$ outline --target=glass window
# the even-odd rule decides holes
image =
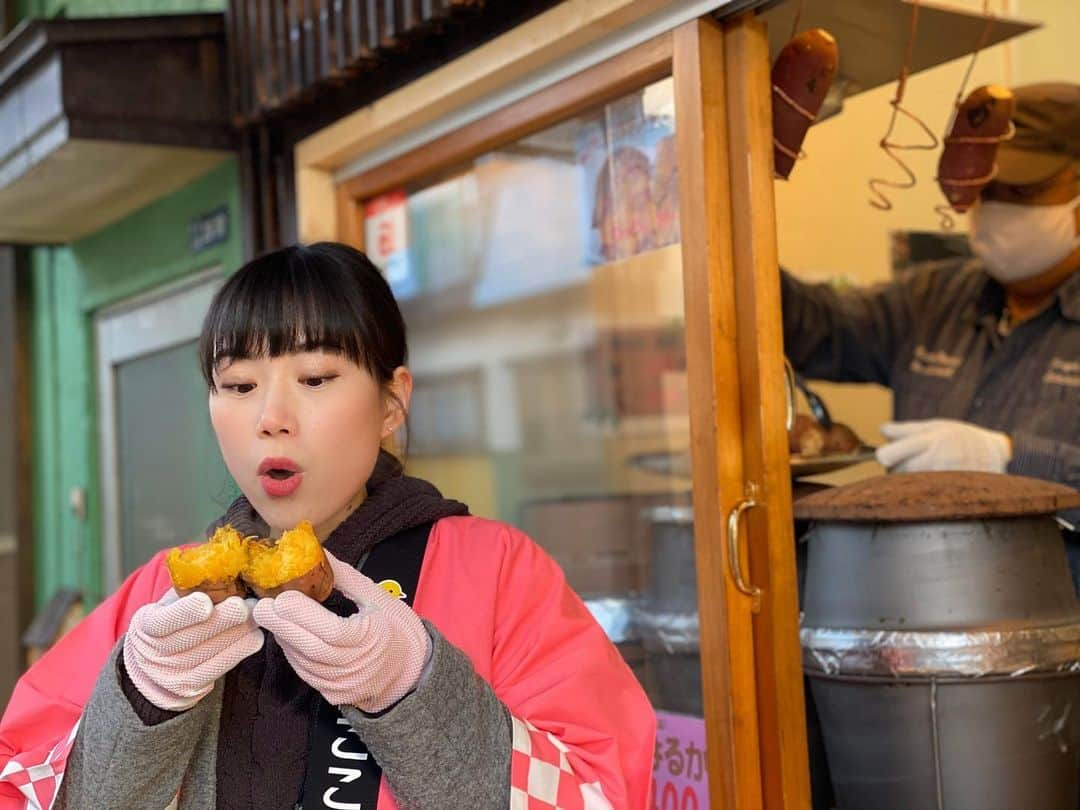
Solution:
[[[517,524],[551,553],[646,687],[657,708],[698,716],[702,714],[690,486],[688,406],[672,81],[665,80],[417,183],[364,202],[366,250],[386,274],[405,312],[416,388],[410,416],[407,468],[482,514]]]

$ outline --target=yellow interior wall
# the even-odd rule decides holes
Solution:
[[[938,230],[940,217],[933,210],[943,199],[934,180],[939,152],[907,152],[905,159],[919,179],[914,189],[892,192],[893,210],[885,212],[870,207],[868,181],[871,177],[899,178],[899,171],[877,145],[889,124],[890,102],[897,87],[895,83],[849,98],[840,114],[812,128],[803,146],[809,158],[798,164],[789,181],[776,181],[779,253],[783,265],[804,279],[825,280],[839,277],[857,284],[869,284],[890,278],[890,232],[898,230]],[[1076,0],[992,0],[992,8],[1015,17],[1044,23],[1044,27],[979,54],[967,90],[986,83],[1016,85],[1049,80],[1080,80],[1074,52],[1080,40],[1080,2]],[[891,393],[877,386],[818,383],[815,388],[825,398],[835,418],[851,425],[864,439],[875,445],[883,442],[877,427],[891,416]],[[969,63],[966,57],[910,77],[904,97],[904,105],[923,119],[939,137],[947,125],[953,102]],[[900,121],[895,134],[902,143],[923,138],[912,123]],[[833,478],[857,478],[881,470],[869,463]],[[952,0],[952,5],[981,10],[982,0]],[[967,227],[963,217],[956,217],[956,229],[962,232]],[[839,43],[842,61],[844,43]]]
[[[406,457],[406,471],[408,475],[419,477],[432,483],[448,497],[460,500],[468,504],[471,514],[483,517],[494,517],[498,515],[496,499],[495,474],[491,458],[487,455],[427,456],[411,455]]]

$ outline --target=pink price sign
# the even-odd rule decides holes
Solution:
[[[656,745],[654,756],[654,788],[653,805],[656,810],[705,810],[709,809],[708,786],[705,758],[705,723],[702,718],[664,711],[656,711],[657,724]]]

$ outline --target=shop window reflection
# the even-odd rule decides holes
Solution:
[[[645,686],[658,709],[702,716],[689,464],[689,431],[672,82],[665,80],[410,186],[365,202],[365,244],[390,281],[406,315],[416,388],[410,419],[408,468],[483,514],[517,524],[550,552]]]

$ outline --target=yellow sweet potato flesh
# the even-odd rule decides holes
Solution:
[[[303,521],[293,529],[285,532],[275,544],[269,545],[264,541],[247,541],[248,560],[242,575],[245,581],[261,590],[276,588],[311,571],[324,559],[321,545],[309,521]]]
[[[174,585],[179,589],[193,589],[205,583],[214,582],[218,583],[238,578],[247,561],[247,551],[244,540],[237,531],[230,526],[218,528],[209,542],[187,549],[174,548],[168,554],[166,563]]]

